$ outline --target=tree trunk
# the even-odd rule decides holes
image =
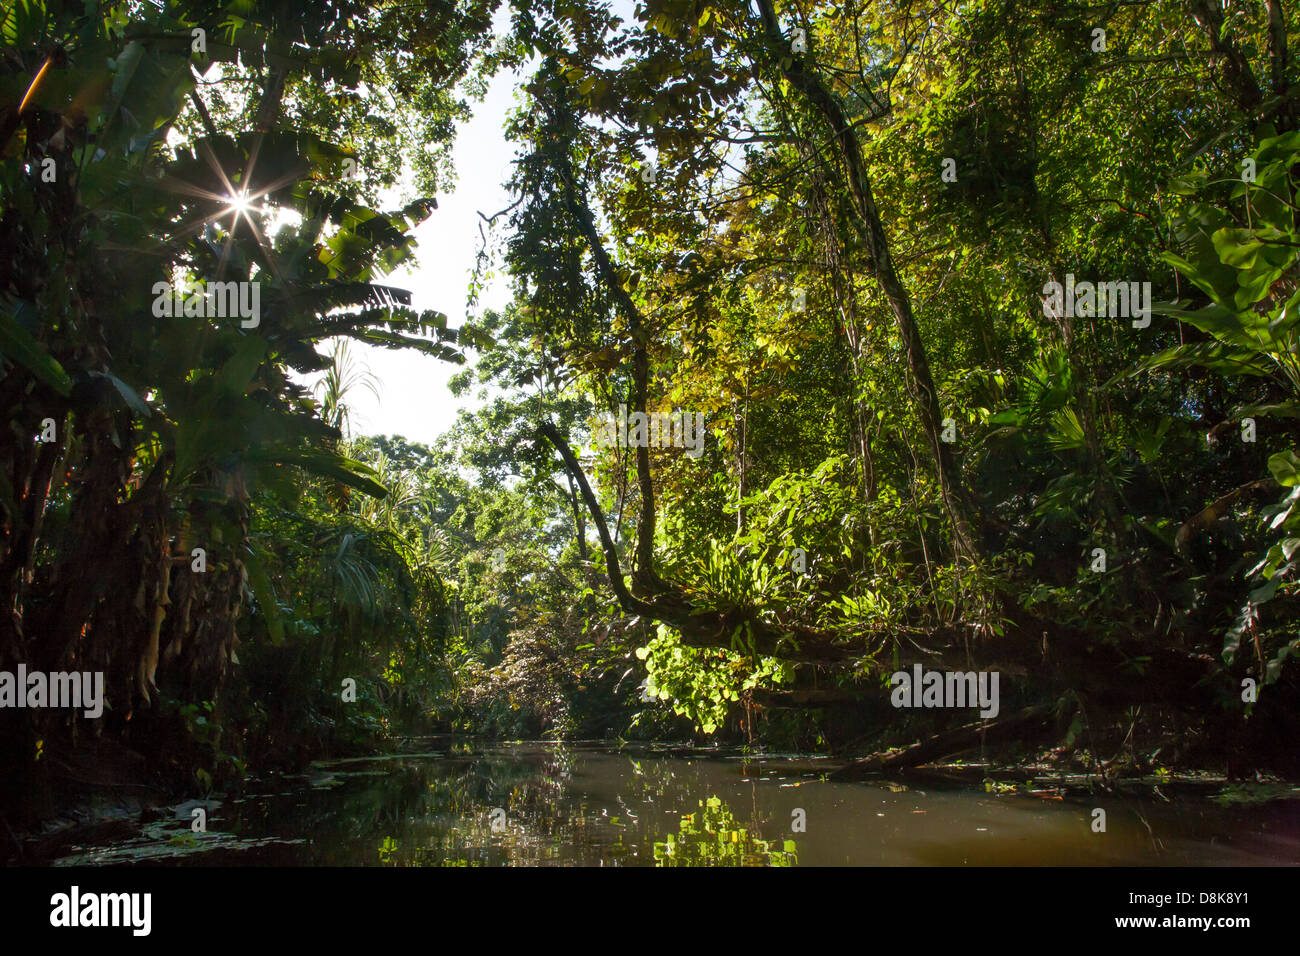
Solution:
[[[768,43],[787,80],[801,92],[830,128],[834,144],[845,170],[857,227],[864,240],[871,266],[895,317],[895,324],[906,355],[908,390],[930,444],[942,497],[953,527],[955,551],[973,561],[978,555],[968,516],[971,508],[950,447],[941,437],[943,418],[924,346],[907,293],[892,262],[889,246],[874,200],[868,173],[856,136],[838,100],[821,79],[807,69],[803,57],[781,50],[785,45],[771,0],[756,0]]]
[[[649,335],[639,310],[626,290],[596,228],[594,218],[576,179],[567,154],[557,160],[557,173],[566,188],[565,202],[588,243],[599,274],[627,322],[633,348],[633,369],[632,410],[646,415],[649,377]],[[666,588],[653,569],[653,546],[656,521],[655,497],[650,468],[648,447],[643,444],[634,449],[640,498],[640,513],[638,522],[633,577],[645,590],[652,592]]]

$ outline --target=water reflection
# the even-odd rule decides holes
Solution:
[[[738,759],[663,750],[614,751],[598,746],[513,744],[334,762],[317,766],[306,776],[269,779],[247,796],[223,801],[208,816],[208,834],[195,836],[168,811],[62,848],[56,863],[149,863],[214,865],[526,866],[539,864],[628,866],[959,865],[1251,864],[1300,862],[1300,824],[1296,802],[1249,806],[1219,805],[1197,795],[1162,800],[1105,795],[1046,800],[1031,795],[893,782],[835,783],[822,779],[830,765],[817,759]],[[1107,833],[1093,833],[1090,813],[1094,806],[1107,808]]]
[[[756,835],[753,819],[747,824],[736,818],[731,809],[719,797],[711,797],[699,801],[699,811],[682,816],[677,834],[667,833],[665,840],[654,844],[654,862],[660,866],[791,866],[797,864],[797,845],[793,839],[774,841],[763,840]]]

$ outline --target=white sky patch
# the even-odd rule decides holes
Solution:
[[[447,314],[450,326],[460,328],[469,317],[467,297],[480,239],[480,210],[488,216],[509,205],[511,200],[504,185],[511,174],[515,148],[505,138],[502,126],[513,103],[514,89],[520,77],[504,71],[493,78],[483,102],[470,104],[474,114],[470,121],[458,124],[453,156],[458,181],[452,193],[436,196],[439,208],[414,230],[416,264],[404,266],[380,281],[412,292],[411,308],[418,312],[431,309]],[[460,407],[478,405],[470,391],[458,399],[447,388],[448,379],[463,368],[411,350],[385,349],[353,341],[354,359],[373,373],[378,385],[379,398],[362,389],[347,395],[355,434],[395,434],[430,445],[454,423]],[[503,310],[510,299],[509,278],[498,271],[481,291],[475,314],[487,309]],[[415,195],[408,184],[381,197],[379,209],[398,209]]]
[[[502,72],[492,79],[483,101],[471,104],[473,115],[469,122],[458,123],[453,155],[457,181],[453,193],[437,196],[439,208],[413,232],[417,242],[415,266],[406,265],[380,281],[411,291],[414,311],[433,309],[447,314],[450,326],[458,328],[468,319],[490,309],[502,311],[511,299],[510,282],[498,259],[471,315],[468,303],[469,284],[481,242],[479,213],[489,216],[509,206],[512,200],[505,184],[512,173],[516,146],[506,140],[503,128],[508,114],[515,106],[515,89],[536,66],[528,63],[520,72]],[[377,382],[379,398],[360,388],[347,396],[355,435],[393,434],[431,445],[453,425],[460,409],[481,407],[480,388],[471,388],[458,398],[446,388],[450,377],[464,368],[409,350],[385,349],[353,341],[353,359],[370,370]],[[399,208],[416,196],[408,183],[381,197],[380,210]],[[498,12],[493,27],[499,36],[509,30],[509,8],[504,5]],[[628,23],[633,22],[632,0],[615,0],[614,9]],[[494,245],[504,234],[504,216],[487,235]],[[298,380],[314,382],[320,375]]]

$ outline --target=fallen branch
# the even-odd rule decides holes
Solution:
[[[830,779],[840,781],[860,780],[871,774],[892,772],[915,767],[983,745],[1026,739],[1026,734],[1033,734],[1052,724],[1053,708],[1049,705],[1037,705],[991,721],[977,721],[931,737],[903,749],[876,754],[850,764],[831,774]]]

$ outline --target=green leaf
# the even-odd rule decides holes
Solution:
[[[30,335],[25,331],[14,317],[6,311],[0,311],[0,352],[27,370],[64,397],[70,396],[73,382],[60,364]]]
[[[1229,376],[1245,375],[1269,378],[1275,375],[1275,368],[1266,362],[1257,349],[1235,348],[1218,341],[1210,341],[1171,347],[1141,362],[1135,367],[1134,372],[1202,367]]]
[[[1279,484],[1285,487],[1292,487],[1300,484],[1300,461],[1294,453],[1288,450],[1277,453],[1270,457],[1268,464],[1269,469]]]
[[[1300,657],[1300,639],[1296,639],[1282,646],[1277,653],[1267,664],[1265,669],[1264,684],[1269,685],[1275,683],[1280,676],[1282,666],[1289,657]]]
[[[1265,245],[1256,238],[1251,230],[1244,229],[1224,228],[1213,233],[1212,241],[1221,261],[1225,264],[1240,269],[1249,269],[1254,266],[1259,250]]]
[[[373,469],[361,462],[320,449],[312,448],[272,448],[257,451],[248,456],[250,461],[257,463],[268,462],[299,467],[314,475],[331,478],[377,499],[384,499],[389,491],[375,479],[379,476]]]
[[[249,582],[263,615],[266,619],[268,630],[273,644],[278,645],[283,642],[284,632],[283,622],[280,616],[269,574],[259,555],[253,550],[244,559],[244,564],[248,574]]]
[[[1252,604],[1258,605],[1269,602],[1275,595],[1279,582],[1275,579],[1268,581],[1263,585],[1252,590],[1249,594],[1249,599]]]
[[[266,342],[258,336],[247,336],[242,338],[233,355],[226,361],[216,379],[216,384],[219,390],[230,395],[240,396],[245,393],[265,354]]]
[[[110,381],[131,409],[146,419],[152,415],[152,410],[144,400],[132,387],[116,376],[106,372],[92,371],[90,376],[101,377]]]

